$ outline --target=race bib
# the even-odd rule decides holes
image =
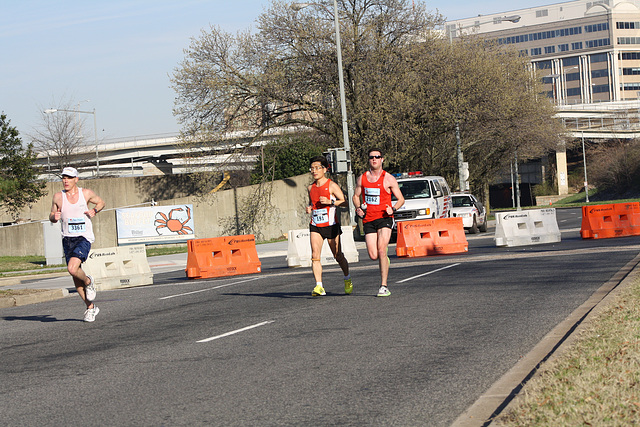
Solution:
[[[69,218],[68,223],[68,230],[70,234],[80,234],[85,232],[86,230],[86,226],[85,219],[83,218]]]
[[[380,205],[380,189],[378,188],[364,188],[365,191],[364,194],[365,203],[369,205]]]
[[[312,215],[313,220],[314,224],[318,224],[329,223],[328,210],[327,208],[323,208],[321,209],[314,209]]]

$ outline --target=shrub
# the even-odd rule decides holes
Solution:
[[[630,142],[618,141],[614,141],[608,144],[602,144],[590,155],[587,161],[589,182],[595,185],[600,191],[604,191],[619,196],[623,196],[626,194],[637,194],[640,190],[640,143],[637,139]]]

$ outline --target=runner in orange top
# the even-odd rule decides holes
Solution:
[[[363,225],[367,249],[370,259],[379,261],[379,265],[381,277],[381,284],[377,296],[381,297],[390,295],[387,281],[390,261],[387,255],[388,246],[392,232],[393,222],[393,213],[404,204],[404,199],[395,177],[381,169],[384,160],[381,149],[371,148],[368,153],[370,170],[361,175],[357,180],[353,198],[356,213],[363,218]],[[396,203],[392,204],[391,193],[397,198]]]
[[[311,214],[310,231],[310,241],[312,252],[312,269],[316,283],[311,296],[321,296],[326,295],[322,281],[322,274],[321,253],[324,240],[326,238],[330,249],[344,274],[345,294],[351,294],[353,287],[349,272],[349,265],[341,249],[340,237],[342,233],[337,214],[336,207],[346,203],[344,195],[339,186],[325,176],[328,168],[328,162],[324,156],[318,156],[310,159],[310,171],[315,181],[308,187],[310,203],[306,209],[306,213]]]

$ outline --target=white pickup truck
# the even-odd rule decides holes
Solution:
[[[405,204],[395,212],[394,216],[395,222],[425,219],[446,218],[451,216],[451,193],[448,185],[445,179],[439,176],[424,176],[419,172],[414,172],[410,173],[395,175],[400,189],[405,199]]]

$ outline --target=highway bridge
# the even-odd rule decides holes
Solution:
[[[247,131],[238,131],[227,134],[219,144],[203,144],[203,148],[197,155],[189,152],[181,142],[178,134],[164,134],[106,140],[94,145],[87,145],[77,153],[81,163],[79,170],[83,179],[99,176],[135,176],[173,174],[207,170],[212,171],[251,169],[257,160],[262,146],[282,135],[305,131],[303,127],[289,127],[268,132],[252,142],[254,134]],[[572,137],[588,140],[621,139],[632,139],[640,137],[640,100],[557,106],[559,117]],[[57,167],[51,167],[55,163],[45,154],[40,154],[36,163],[45,167],[46,172],[42,178],[54,180],[59,179]],[[240,150],[248,146],[250,150]]]
[[[204,143],[191,150],[182,141],[178,133],[153,135],[105,140],[101,142],[84,146],[76,151],[77,168],[83,179],[99,177],[114,177],[176,174],[199,171],[225,171],[243,169],[252,169],[259,156],[263,146],[285,134],[304,131],[303,129],[291,127],[266,132],[254,140],[254,133],[243,131],[228,133],[217,144]],[[38,157],[36,163],[45,169],[42,179],[55,180],[59,179],[59,168],[56,159],[41,153]]]

